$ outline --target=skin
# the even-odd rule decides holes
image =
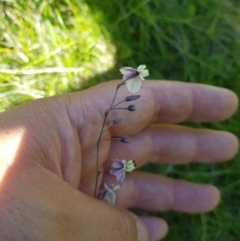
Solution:
[[[171,210],[189,213],[199,213],[211,211],[218,203],[220,199],[219,191],[212,185],[196,184],[181,180],[176,180],[163,176],[140,172],[127,173],[122,188],[116,191],[117,197],[116,205],[113,206],[105,202],[93,198],[96,173],[96,144],[105,111],[109,106],[118,81],[111,81],[83,91],[29,102],[0,113],[0,240],[23,241],[31,240],[40,241],[98,240],[111,241],[153,241],[163,238],[169,228],[163,219],[154,217],[137,217],[126,209],[131,208],[161,212]],[[142,89],[137,93],[143,96],[136,101],[121,104],[126,107],[130,104],[135,104],[138,109],[134,112],[123,110],[114,110],[110,112],[106,126],[114,119],[124,117],[123,121],[104,132],[103,139],[123,135],[131,136],[131,142],[125,144],[116,140],[100,142],[99,166],[101,170],[109,170],[113,158],[134,159],[139,167],[149,162],[173,164],[182,164],[192,162],[204,163],[221,162],[231,159],[238,151],[238,140],[228,132],[188,128],[176,124],[183,121],[202,122],[215,122],[227,119],[236,111],[238,102],[235,94],[226,89],[196,84],[191,84],[169,81],[144,81]],[[104,172],[99,179],[98,188],[105,183],[117,184],[114,176]],[[118,92],[116,103],[131,95],[123,85]]]

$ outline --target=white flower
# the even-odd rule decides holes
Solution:
[[[143,78],[149,75],[149,72],[147,68],[146,70],[146,65],[141,65],[136,69],[135,69],[131,67],[124,67],[120,69],[120,71],[123,75],[123,81],[126,82],[126,85],[128,89],[131,93],[134,93],[140,90],[141,86],[141,81],[145,79]]]
[[[109,187],[105,182],[104,187],[104,189],[99,190],[98,195],[98,199],[106,201],[111,204],[115,204],[116,199],[116,195],[114,191],[119,189],[120,187],[120,185]]]

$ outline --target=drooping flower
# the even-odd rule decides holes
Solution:
[[[125,82],[128,89],[131,93],[134,93],[140,90],[141,86],[141,81],[145,79],[143,78],[149,75],[149,72],[147,68],[146,70],[146,65],[141,65],[136,69],[135,69],[131,67],[124,67],[120,69],[120,71],[123,75],[123,81]]]
[[[125,177],[125,172],[129,172],[133,171],[136,167],[136,164],[134,160],[130,160],[126,162],[126,160],[121,160],[115,159],[112,165],[112,169],[110,169],[109,173],[116,176],[116,180],[119,181],[123,181]]]
[[[120,187],[120,185],[115,185],[117,186],[112,185],[110,188],[105,182],[104,187],[104,189],[99,190],[98,193],[98,199],[106,201],[111,204],[114,205],[116,201],[116,195],[114,191],[119,189]]]

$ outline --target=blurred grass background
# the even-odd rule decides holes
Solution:
[[[180,0],[39,0],[0,0],[0,111],[28,100],[84,89],[101,82],[120,77],[118,67],[127,66],[136,67],[140,64],[146,64],[150,70],[150,78],[180,80],[187,82],[196,82],[225,87],[234,91],[240,97],[240,2],[236,0]],[[169,234],[164,240],[195,241],[240,241],[240,158],[239,154],[230,162],[216,165],[210,164],[192,164],[181,166],[160,166],[148,165],[145,169],[172,177],[185,179],[190,181],[215,184],[220,190],[222,195],[222,201],[218,208],[209,214],[191,215],[170,212],[159,214],[166,219],[170,227]],[[203,127],[230,131],[240,137],[240,112],[229,120],[221,123],[205,124],[183,123],[196,127]]]

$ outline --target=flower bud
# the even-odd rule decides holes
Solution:
[[[126,136],[122,136],[120,140],[121,142],[126,143],[130,142],[130,137]]]
[[[130,111],[135,111],[136,110],[136,106],[134,105],[129,105],[127,109]]]
[[[117,124],[123,120],[125,118],[123,117],[119,117],[121,118],[114,119],[112,122],[113,125]]]
[[[140,95],[131,95],[133,96],[129,96],[125,98],[125,101],[128,101],[126,102],[136,100],[140,98],[142,96]]]

